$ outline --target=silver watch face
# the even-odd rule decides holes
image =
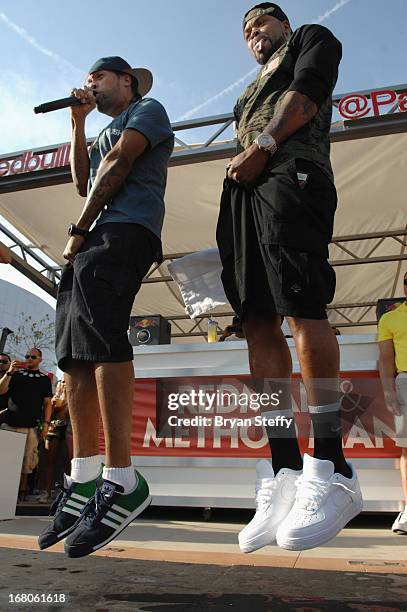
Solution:
[[[257,139],[257,142],[260,147],[269,147],[273,145],[274,141],[273,137],[267,134],[260,134]]]

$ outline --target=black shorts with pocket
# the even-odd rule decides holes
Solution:
[[[63,268],[59,286],[56,310],[56,353],[59,368],[64,371],[67,358],[92,362],[124,362],[133,360],[133,351],[128,339],[129,318],[135,297],[140,288],[141,282],[153,263],[162,261],[161,241],[148,229],[137,224],[106,223],[96,226],[87,236],[82,248],[76,255],[73,266],[69,264]]]
[[[335,290],[335,272],[328,262],[328,246],[332,238],[333,224],[337,201],[335,186],[324,172],[312,162],[304,159],[292,159],[275,167],[267,168],[255,186],[250,188],[241,187],[233,180],[225,178],[217,230],[217,241],[223,266],[222,279],[226,294],[235,312],[242,317],[248,312],[259,312],[311,319],[326,319],[326,305],[332,301]]]

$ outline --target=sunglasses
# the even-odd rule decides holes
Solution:
[[[406,279],[405,278],[403,282],[405,286],[406,284],[407,286],[407,278]]]
[[[5,365],[11,362],[8,360],[0,359],[0,365]]]
[[[34,360],[38,359],[38,356],[30,355],[25,355],[25,359],[27,360],[30,359]]]

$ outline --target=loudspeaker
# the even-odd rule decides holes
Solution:
[[[160,315],[152,315],[150,316],[134,316],[130,317],[129,334],[129,340],[132,346],[146,345],[171,344],[171,324],[165,318]]]
[[[393,298],[379,299],[377,303],[376,312],[377,320],[378,322],[382,315],[394,309],[406,301],[406,297],[401,297],[399,298]]]

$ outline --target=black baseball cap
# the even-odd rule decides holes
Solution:
[[[118,56],[108,56],[97,60],[91,67],[88,72],[90,74],[102,70],[106,70],[116,72],[120,72],[128,74],[137,79],[139,93],[143,98],[150,90],[153,83],[153,75],[148,69],[142,68],[133,68],[122,58]]]
[[[248,21],[255,18],[266,14],[271,16],[281,21],[289,21],[288,17],[282,9],[277,4],[270,2],[265,2],[260,4],[253,6],[250,10],[245,13],[243,20],[243,30],[244,30]]]

